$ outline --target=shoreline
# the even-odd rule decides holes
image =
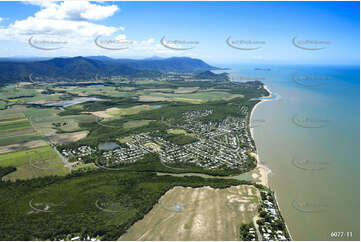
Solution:
[[[258,150],[255,142],[254,135],[253,127],[250,127],[250,130],[251,136],[255,144],[256,152],[254,153],[257,163],[255,170],[258,169],[260,170],[261,176],[262,185],[264,185],[268,188],[271,189],[269,182],[268,176],[272,173],[271,169],[261,162],[259,156]],[[280,213],[285,226],[288,234],[292,242],[293,239],[288,227],[282,215],[282,212],[275,192],[273,192],[274,196],[279,212]],[[272,101],[274,99],[261,99],[252,109],[249,119],[249,124],[251,123],[252,117],[252,116],[258,105],[264,102],[268,101]],[[272,96],[272,93],[269,88],[265,85],[263,85],[263,88],[267,90],[269,94],[268,96],[264,96],[263,98],[267,98]]]
[[[262,176],[264,176],[263,180],[262,178],[260,179],[265,181],[264,183],[266,187],[270,188],[269,185],[268,177],[271,172],[272,172],[270,168],[269,168],[264,164],[260,161],[257,147],[255,142],[256,153],[255,151],[255,154],[254,152],[257,163],[257,165],[256,169],[260,169],[261,171]],[[251,123],[252,117],[258,105],[264,102],[269,101],[273,101],[271,100],[267,100],[261,99],[252,109],[249,119],[249,123]],[[268,91],[269,95],[263,97],[267,98],[272,96],[272,93],[269,88],[265,85],[262,86]],[[253,127],[250,127],[250,129],[251,137],[255,143]],[[262,171],[263,169],[263,173]]]

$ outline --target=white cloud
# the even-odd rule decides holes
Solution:
[[[120,34],[116,36],[115,39],[116,40],[126,40],[126,35],[122,34]]]
[[[76,36],[83,37],[92,37],[96,35],[109,35],[121,29],[116,27],[100,25],[85,21],[56,20],[52,19],[41,19],[34,17],[30,17],[25,20],[21,20],[17,21],[9,26],[7,30],[7,34],[12,35],[24,36],[39,35],[52,35],[66,37],[72,37]]]
[[[119,8],[115,5],[108,5],[106,6],[94,4],[84,1],[66,1],[58,4],[54,3],[50,4],[42,5],[43,9],[35,14],[35,17],[43,19],[74,20],[74,21],[87,20],[99,20],[104,19],[113,15]]]
[[[4,19],[0,17],[0,22]]]
[[[16,50],[20,54],[34,52],[34,55],[59,56],[89,55],[132,56],[152,56],[157,55],[161,56],[184,55],[190,54],[189,52],[175,51],[168,49],[163,46],[154,38],[137,41],[130,39],[133,43],[129,49],[120,51],[110,51],[96,47],[93,40],[98,36],[102,36],[106,39],[127,40],[128,36],[121,32],[125,29],[120,26],[98,24],[93,22],[111,17],[118,11],[118,6],[114,5],[82,1],[69,1],[63,2],[41,1],[33,1],[24,3],[39,6],[39,10],[31,16],[13,22],[6,26],[0,26],[0,40],[17,40],[26,43],[32,35],[36,39],[55,39],[69,43],[61,49],[53,52],[37,50],[26,44],[23,49]]]
[[[0,39],[12,39],[23,40],[33,35],[53,35],[65,38],[73,38],[75,37],[79,39],[92,38],[97,35],[110,35],[125,28],[118,26],[109,26],[96,24],[89,21],[93,21],[107,18],[113,15],[119,8],[115,5],[109,5],[105,6],[82,1],[49,2],[29,2],[31,4],[40,6],[41,10],[35,13],[34,16],[31,16],[23,20],[18,20],[11,24],[6,28],[0,29]]]

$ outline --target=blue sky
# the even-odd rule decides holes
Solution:
[[[359,64],[360,43],[360,9],[359,2],[193,2],[102,2],[65,3],[58,2],[48,3],[0,2],[0,56],[54,56],[103,55],[121,58],[139,58],[155,56],[188,56],[203,59],[211,63],[305,64]],[[31,36],[40,40],[56,38],[67,42],[60,50],[40,50],[29,45],[28,41]],[[115,40],[130,41],[132,44],[120,44],[120,46],[128,46],[127,50],[112,50],[96,46],[93,41],[98,35],[101,40]],[[230,37],[229,42],[232,46],[255,50],[242,50],[228,46],[225,40]],[[102,46],[120,47],[103,42]],[[293,37],[300,48],[292,43]],[[314,49],[323,48],[319,50],[307,50],[301,47]],[[253,44],[245,44],[245,42],[258,42]],[[179,50],[188,47],[193,47],[188,50]],[[161,44],[162,36],[166,40]]]

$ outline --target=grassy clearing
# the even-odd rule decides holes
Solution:
[[[116,110],[115,110],[108,112],[111,115],[117,116],[121,116],[137,114],[143,111],[148,111],[154,109],[155,109],[155,107],[148,105],[138,105],[128,108],[119,108]]]
[[[198,141],[198,139],[192,136],[183,134],[167,134],[164,138],[169,141],[175,144],[180,145],[184,145],[192,143]]]
[[[123,127],[128,129],[141,127],[144,126],[148,125],[152,120],[134,120],[132,121],[128,121],[123,124]]]
[[[2,179],[8,180],[25,179],[30,179],[36,177],[51,175],[64,175],[68,173],[67,167],[66,169],[63,163],[58,155],[51,147],[47,145],[42,147],[14,152],[4,154],[0,155],[0,166],[5,167],[12,166],[18,169],[14,172],[9,174]]]
[[[117,140],[121,143],[126,143],[132,141],[132,140],[131,136],[127,136],[127,137],[118,138]]]
[[[166,133],[171,134],[187,134],[187,132],[183,129],[170,129],[166,131],[168,132]]]

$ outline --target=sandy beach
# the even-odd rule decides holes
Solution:
[[[269,187],[268,180],[268,176],[271,172],[271,170],[263,164],[260,162],[257,146],[256,148],[256,153],[252,153],[252,155],[256,158],[257,162],[257,166],[254,170],[254,172],[252,175],[253,178],[258,178],[258,174],[260,174],[259,180],[261,181],[260,183],[265,186]],[[272,101],[270,100],[265,100],[263,99],[259,101],[253,108],[250,115],[250,123],[253,115],[258,105],[266,101]],[[272,93],[269,88],[265,85],[263,87],[268,91],[269,95],[263,97],[271,97],[272,95]],[[250,130],[252,139],[254,140],[254,134],[253,129],[255,129],[251,127]]]

